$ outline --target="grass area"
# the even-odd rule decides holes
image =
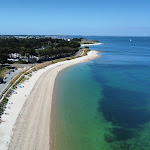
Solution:
[[[10,70],[11,68],[11,66],[0,66],[0,78],[2,78],[6,76],[6,72]]]

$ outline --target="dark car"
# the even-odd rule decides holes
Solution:
[[[6,74],[10,74],[10,71],[9,71],[7,72],[6,73]]]
[[[0,78],[0,84],[3,83],[3,78]]]

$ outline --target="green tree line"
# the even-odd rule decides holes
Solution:
[[[3,64],[7,62],[7,58],[9,58],[9,54],[13,53],[17,53],[21,55],[22,56],[39,56],[42,61],[56,58],[69,56],[77,52],[80,46],[80,45],[77,39],[72,39],[71,41],[67,41],[63,39],[42,38],[37,39],[35,38],[24,38],[26,39],[20,38],[0,38],[0,63]]]

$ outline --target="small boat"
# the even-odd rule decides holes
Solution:
[[[130,43],[132,40],[133,39],[130,39]]]

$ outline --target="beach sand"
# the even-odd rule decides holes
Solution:
[[[96,43],[94,44],[81,44],[81,47],[86,46],[98,45],[102,45],[104,43]]]
[[[2,117],[3,122],[0,125],[0,136],[1,134],[0,143],[0,149],[5,150],[7,149],[12,150],[36,150],[50,150],[50,119],[51,109],[53,90],[56,78],[59,72],[68,67],[73,65],[94,59],[98,57],[97,51],[90,51],[87,56],[80,57],[72,60],[69,60],[53,64],[43,69],[41,69],[33,73],[32,77],[28,80],[21,84],[15,91],[18,94],[12,94],[7,105],[5,113]]]

